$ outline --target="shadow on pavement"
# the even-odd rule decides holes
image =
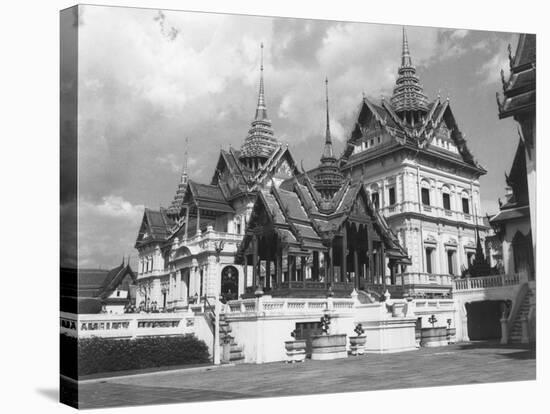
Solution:
[[[41,395],[50,400],[57,402],[59,401],[59,390],[57,389],[36,389],[36,392]]]

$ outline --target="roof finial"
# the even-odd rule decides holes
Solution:
[[[185,147],[184,158],[183,170],[183,174],[187,174],[188,162],[188,137],[186,137]]]
[[[264,87],[263,73],[264,69],[263,60],[263,50],[264,46],[262,41],[261,46],[261,54],[260,77],[260,86],[259,91],[258,102],[255,119],[258,120],[263,120],[267,119],[267,113],[265,104]]]
[[[405,28],[403,25],[402,30],[403,39],[402,46],[402,66],[411,66],[412,64],[409,50],[408,41]]]
[[[323,154],[323,158],[333,158],[332,142],[330,128],[329,108],[328,87],[328,76],[325,79],[325,84],[326,106],[326,127],[325,146]]]

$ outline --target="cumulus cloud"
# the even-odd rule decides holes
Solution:
[[[109,195],[96,202],[85,198],[80,198],[78,205],[78,262],[81,267],[113,266],[119,263],[122,256],[135,255],[133,247],[144,209],[143,205],[135,205],[119,196]]]
[[[220,147],[241,147],[255,110],[259,80],[260,42],[264,43],[264,71],[267,108],[277,137],[290,146],[296,159],[303,159],[307,169],[318,163],[325,130],[325,102],[324,79],[329,76],[330,120],[337,153],[351,132],[363,93],[375,100],[391,94],[401,56],[401,26],[287,19],[80,5],[87,23],[79,27],[79,105],[78,124],[79,146],[79,191],[83,198],[83,220],[91,220],[83,228],[88,258],[107,257],[108,243],[113,251],[131,251],[143,205],[155,206],[166,205],[172,200],[184,159],[185,137],[189,137],[188,171],[191,178],[203,182],[210,182]],[[490,58],[497,58],[492,39],[483,50],[480,42],[487,41],[484,33],[420,27],[406,27],[413,60],[424,83],[430,80],[423,74],[431,70],[438,88],[444,78],[452,88],[457,77],[470,72],[479,77],[492,74]],[[487,65],[478,71],[458,71],[456,63],[473,50],[475,42]],[[124,247],[107,230],[122,234],[128,245]]]

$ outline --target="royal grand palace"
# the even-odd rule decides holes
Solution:
[[[481,212],[479,178],[486,173],[470,151],[448,98],[430,99],[423,90],[403,28],[401,60],[395,64],[397,74],[392,95],[376,102],[364,96],[355,109],[355,123],[340,155],[334,152],[329,119],[329,86],[325,80],[326,120],[326,131],[319,131],[319,165],[308,171],[298,167],[289,146],[281,143],[269,118],[264,87],[263,52],[255,114],[239,149],[221,149],[210,182],[202,183],[190,179],[185,165],[174,198],[166,208],[145,209],[135,246],[139,254],[137,273],[136,306],[168,312],[206,312],[207,305],[216,309],[220,331],[231,332],[231,340],[240,358],[253,363],[284,359],[284,345],[293,330],[305,335],[313,330],[323,312],[332,311],[334,332],[351,334],[359,321],[367,328],[367,352],[391,352],[415,349],[415,330],[427,325],[430,316],[456,331],[456,340],[474,339],[482,332],[501,331],[502,304],[509,304],[510,332],[515,329],[533,297],[534,265],[531,255],[503,253],[500,272],[496,272],[489,241],[498,237]],[[480,315],[494,313],[490,328],[479,326]],[[492,297],[489,287],[503,287]]]

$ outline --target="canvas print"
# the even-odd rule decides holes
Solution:
[[[536,35],[414,26],[403,23],[392,25],[84,5],[60,11],[61,43],[61,215],[60,378],[62,402],[80,408],[173,403],[526,380],[535,380],[536,308],[536,118]]]

